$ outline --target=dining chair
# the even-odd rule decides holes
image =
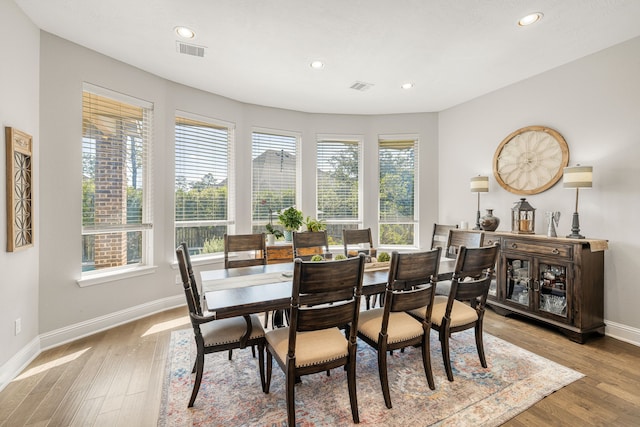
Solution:
[[[343,229],[343,235],[344,255],[347,257],[351,257],[358,256],[359,253],[364,253],[365,255],[375,257],[377,252],[373,245],[371,230],[369,227],[365,229]],[[375,305],[379,295],[367,295],[365,298],[366,309],[368,310]]]
[[[299,232],[293,231],[292,242],[293,240],[293,254],[294,258],[299,258],[305,261],[310,260],[315,255],[320,255],[327,259],[331,259],[331,253],[329,252],[328,239],[326,230],[314,232]]]
[[[181,244],[176,250],[179,268],[188,308],[190,320],[193,328],[197,351],[195,365],[195,372],[196,376],[188,406],[192,407],[197,396],[202,381],[204,364],[204,356],[207,354],[235,349],[242,349],[248,346],[257,346],[259,355],[258,361],[261,385],[263,392],[266,386],[264,365],[265,332],[257,316],[253,315],[223,319],[217,319],[213,316],[200,314],[197,309],[192,285],[187,267],[186,252]]]
[[[371,228],[364,229],[343,229],[343,235],[344,255],[347,257],[352,257],[356,256],[360,253],[364,253],[366,255],[375,257],[377,252],[373,245],[371,229]]]
[[[436,247],[440,247],[446,249],[449,236],[449,231],[452,230],[458,229],[458,225],[452,225],[440,224],[434,223],[431,244],[431,249],[435,249]]]
[[[254,234],[224,234],[224,254],[225,268],[235,268],[267,264],[265,233],[256,233]],[[239,259],[231,259],[231,255],[236,255]]]
[[[393,252],[391,260],[383,307],[361,312],[358,326],[358,336],[365,342],[377,350],[379,376],[386,408],[392,409],[387,368],[387,352],[411,346],[421,346],[423,366],[429,387],[432,391],[435,387],[431,366],[430,351],[431,314],[433,306],[441,247],[430,251],[407,253]],[[412,317],[407,311],[418,310],[423,314],[420,319]]]
[[[253,234],[224,234],[224,255],[225,269],[263,265],[267,265],[266,237],[264,233],[257,233]],[[264,312],[264,327],[268,327],[269,312]],[[232,255],[238,256],[240,259],[231,259]],[[230,350],[229,357],[231,360],[232,354]]]
[[[451,229],[449,232],[445,251],[443,255],[445,258],[456,259],[460,247],[463,246],[469,248],[477,248],[483,246],[484,240],[484,233],[480,231],[474,231]],[[436,294],[448,296],[451,288],[451,280],[453,276],[453,272],[440,275]]]
[[[356,366],[357,334],[365,256],[361,253],[358,257],[332,261],[308,262],[298,258],[294,262],[292,293],[290,308],[290,322],[288,327],[268,331],[265,336],[267,353],[266,384],[265,393],[269,392],[272,370],[273,358],[285,374],[287,415],[288,426],[295,426],[295,390],[296,379],[309,374],[324,372],[337,367],[345,366],[353,423],[359,422],[356,388]]]
[[[458,254],[451,284],[451,291],[448,296],[436,295],[431,314],[431,327],[439,332],[439,339],[441,343],[443,359],[448,380],[453,381],[449,342],[451,334],[471,328],[475,328],[475,338],[478,355],[483,368],[487,367],[486,359],[483,346],[483,321],[487,297],[499,251],[499,244],[497,243],[492,246],[473,248],[460,247]],[[420,318],[424,315],[422,311],[410,311],[413,316]]]

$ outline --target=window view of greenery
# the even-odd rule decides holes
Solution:
[[[342,141],[320,140],[317,144],[317,217],[326,221],[329,245],[341,245],[343,241],[342,236],[342,229],[347,228],[355,229],[361,226],[359,211],[359,141]]]
[[[415,239],[415,176],[415,153],[416,141],[412,140],[406,141],[392,141],[380,140],[379,145],[379,171],[380,175],[379,188],[379,209],[380,213],[379,224],[379,237],[381,245],[415,245]]]
[[[297,162],[297,137],[293,136],[271,134],[259,132],[252,132],[252,228],[254,233],[266,232],[265,225],[271,221],[275,228],[282,231],[282,227],[277,224],[277,214],[284,209],[296,205]]]
[[[144,216],[144,174],[146,170],[146,151],[150,110],[84,91],[83,96],[82,183],[82,271],[91,271],[124,266],[143,262],[143,243],[144,233],[151,228]]]
[[[192,255],[224,252],[223,236],[228,230],[228,214],[229,192],[228,184],[230,149],[230,132],[228,128],[192,119],[177,117],[175,128],[175,244],[186,242]]]

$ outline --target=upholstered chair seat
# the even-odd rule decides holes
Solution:
[[[306,367],[341,359],[348,356],[348,342],[343,333],[337,328],[330,329],[304,332],[299,332],[297,336],[296,349],[296,367]],[[267,335],[267,341],[273,350],[273,356],[282,361],[286,361],[287,357],[289,336],[289,327],[274,330]]]

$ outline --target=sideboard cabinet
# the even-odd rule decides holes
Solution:
[[[605,240],[586,240],[559,238],[552,238],[536,235],[522,235],[509,233],[485,232],[484,245],[490,245],[498,241],[501,247],[496,269],[496,279],[489,293],[488,305],[498,313],[503,315],[515,313],[553,326],[559,329],[575,342],[583,343],[589,334],[604,334],[603,312],[604,308],[604,250],[608,246]]]

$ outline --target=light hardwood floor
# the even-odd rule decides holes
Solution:
[[[0,393],[0,426],[153,426],[157,424],[163,379],[171,330],[189,328],[186,308],[177,308],[90,336],[44,352],[17,378]],[[489,310],[485,322],[486,332],[581,372],[586,376],[542,400],[506,424],[511,426],[640,426],[640,348],[608,337],[593,338],[582,345],[570,341],[559,332],[516,318],[502,317]]]

